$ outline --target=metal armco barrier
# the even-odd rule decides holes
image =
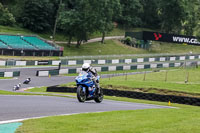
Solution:
[[[142,57],[132,57],[124,59],[116,59],[118,58],[112,59],[91,59],[85,60],[81,59],[77,60],[69,60],[65,59],[59,60],[54,60],[30,61],[11,60],[0,60],[0,66],[33,66],[46,65],[50,65],[57,66],[61,63],[63,65],[67,65],[71,66],[76,65],[80,65],[84,63],[88,63],[97,65],[114,64],[118,64],[123,63],[127,64],[134,63],[143,63],[152,62],[150,63],[157,62],[176,61],[186,61],[199,60],[200,58],[200,54],[184,54],[180,55],[170,55],[156,56]]]
[[[130,70],[147,69],[164,68],[177,67],[186,66],[190,66],[192,64],[200,65],[200,61],[191,61],[186,63],[183,61],[179,62],[169,63],[157,63],[145,64],[129,65],[113,66],[104,66],[94,67],[98,72],[115,71],[126,70]],[[60,71],[56,70],[42,70],[37,71],[37,76],[49,76],[49,74],[53,73],[53,75],[71,74],[79,73],[81,70],[81,68],[80,67],[76,68],[77,67],[73,68],[68,68],[58,70]]]
[[[103,89],[104,96],[105,95],[112,96],[116,96],[123,97],[139,99],[150,100],[155,101],[166,102],[171,101],[169,102],[175,103],[191,105],[200,106],[200,98],[187,97],[181,96],[168,95],[164,95],[149,93],[136,92],[130,91],[115,90],[107,89]],[[49,92],[65,92],[76,93],[76,88],[65,87],[61,87],[53,86],[52,87],[48,87],[47,90]]]
[[[20,76],[20,71],[16,71],[12,72],[0,72],[0,77],[16,77]]]

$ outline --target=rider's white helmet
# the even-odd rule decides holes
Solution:
[[[90,69],[90,64],[88,63],[84,63],[82,66],[82,70],[84,71],[88,71],[89,67]]]

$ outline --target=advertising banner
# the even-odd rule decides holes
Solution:
[[[49,65],[49,61],[38,61],[38,65]]]
[[[183,43],[193,45],[199,45],[200,47],[200,42],[197,38],[193,36],[189,36],[181,35],[170,34],[155,32],[143,31],[142,33],[141,31],[139,35],[138,32],[128,32],[127,31],[126,36],[136,37],[134,38],[139,39],[143,38],[141,39],[146,40],[159,41],[164,42],[179,43]],[[140,35],[140,37],[137,36]]]

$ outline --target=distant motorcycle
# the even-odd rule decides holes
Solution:
[[[21,83],[20,83],[16,85],[15,86],[14,84],[13,91],[19,90],[21,86]]]
[[[77,76],[75,80],[76,80],[77,88],[77,97],[79,102],[84,102],[88,100],[93,100],[98,103],[101,103],[103,100],[103,91],[100,87],[99,90],[100,88],[99,92],[98,90],[95,86],[95,84],[93,80],[92,79],[92,74],[90,73],[84,72],[86,71],[81,71],[79,75],[80,76]],[[100,78],[100,77],[99,75],[97,78],[98,82]]]
[[[24,84],[29,84],[31,80],[31,78],[27,78],[23,83]]]

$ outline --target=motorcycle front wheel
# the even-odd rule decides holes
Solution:
[[[85,102],[86,100],[86,94],[83,90],[82,86],[78,86],[77,89],[77,98],[79,102]]]

